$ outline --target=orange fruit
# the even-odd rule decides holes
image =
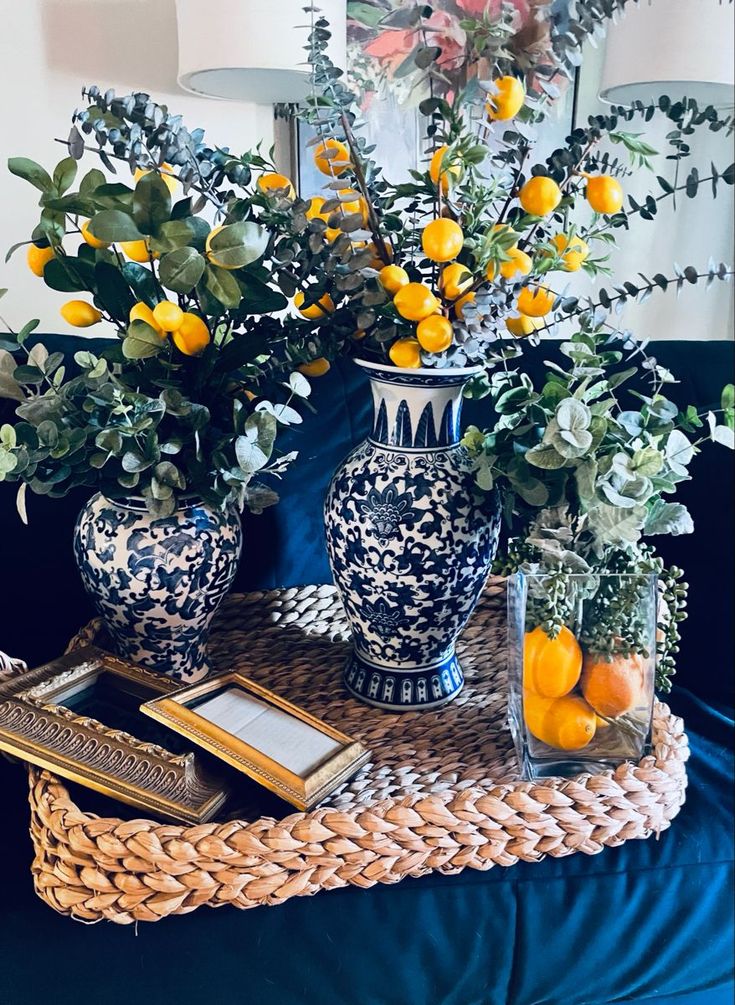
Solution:
[[[489,96],[486,105],[486,110],[489,118],[493,120],[506,121],[518,114],[525,101],[525,92],[523,84],[518,78],[511,76],[503,76],[493,82],[497,90]]]
[[[453,263],[446,266],[442,272],[440,282],[442,293],[446,300],[455,300],[468,290],[474,280],[472,275],[467,266],[459,263]]]
[[[524,636],[523,679],[524,688],[546,698],[557,698],[567,694],[575,687],[580,678],[583,660],[582,651],[573,633],[565,625],[554,639],[549,637],[540,625]]]
[[[393,265],[388,265],[381,268],[379,272],[378,278],[381,284],[386,291],[394,296],[399,290],[410,282],[407,272],[399,266]]]
[[[180,327],[184,317],[184,313],[178,305],[166,300],[157,304],[153,309],[152,314],[157,326],[164,332],[174,332]]]
[[[120,243],[120,248],[127,257],[134,261],[141,263],[145,263],[158,258],[159,254],[150,250],[145,240],[139,240]]]
[[[273,172],[269,172],[260,176],[257,181],[257,186],[264,194],[269,195],[273,193],[282,194],[293,200],[296,195],[294,187],[290,179],[285,175]]]
[[[322,197],[316,196],[311,198],[309,208],[305,214],[308,220],[319,219],[327,223],[331,215],[330,213],[322,213],[322,207],[327,200]],[[342,232],[339,228],[333,228],[327,227],[324,233],[325,238],[330,242],[336,240]]]
[[[55,257],[54,249],[50,246],[42,248],[30,243],[27,250],[27,263],[30,270],[37,276],[43,278],[45,265]]]
[[[333,138],[329,138],[315,146],[313,157],[315,165],[320,172],[326,175],[339,176],[345,172],[350,165],[349,149],[345,143]]]
[[[425,227],[422,233],[422,246],[426,257],[435,262],[448,262],[456,258],[460,252],[464,243],[464,234],[461,227],[456,221],[444,218],[434,220]]]
[[[454,305],[455,313],[458,319],[464,320],[464,307],[468,304],[473,303],[476,299],[476,292],[469,292],[456,301]]]
[[[542,322],[538,319],[532,318],[521,314],[521,315],[507,317],[505,322],[507,330],[516,338],[525,337],[531,334],[541,326]]]
[[[572,237],[560,233],[551,238],[551,242],[555,247],[562,261],[565,271],[573,272],[579,270],[589,254],[589,248],[586,242],[576,235]]]
[[[453,342],[453,329],[450,321],[441,315],[434,314],[424,319],[417,326],[417,338],[420,345],[425,351],[438,353],[446,350]]]
[[[622,207],[624,200],[623,188],[616,179],[608,175],[597,175],[588,178],[585,194],[588,202],[594,211],[601,214],[610,215],[617,213]]]
[[[88,327],[97,323],[101,320],[102,316],[101,312],[92,305],[85,301],[79,300],[70,300],[63,305],[60,309],[61,315],[67,323],[75,327]]]
[[[523,276],[528,274],[532,271],[533,265],[532,259],[528,254],[516,247],[513,247],[506,250],[509,260],[501,262],[499,267],[500,275],[509,281],[517,276]],[[492,281],[495,275],[495,265],[492,261],[488,266],[486,273],[486,277],[488,281]]]
[[[310,320],[316,320],[324,318],[327,314],[335,311],[335,305],[330,295],[326,293],[317,301],[304,308],[302,306],[306,300],[305,292],[297,291],[294,297],[294,305],[304,317]]]
[[[84,241],[90,246],[95,249],[101,249],[109,247],[109,244],[95,237],[95,236],[89,232],[90,220],[85,220],[81,225],[80,230]]]
[[[552,178],[540,175],[531,177],[522,187],[519,196],[521,205],[527,214],[542,217],[548,215],[558,206],[562,196],[560,188]]]
[[[182,353],[189,356],[197,355],[203,351],[212,339],[208,327],[201,317],[193,313],[184,313],[179,327],[173,332],[172,337],[173,342]]]
[[[519,294],[517,301],[517,308],[520,313],[535,318],[543,317],[548,314],[551,310],[556,297],[554,293],[544,287],[532,287],[528,286],[523,288]]]
[[[356,214],[360,214],[362,218],[363,227],[367,226],[368,218],[368,206],[367,202],[363,196],[357,194],[357,197],[341,204],[344,215]],[[350,194],[354,194],[351,189],[344,189],[339,191],[339,195],[344,197]]]
[[[320,357],[310,362],[299,365],[297,369],[301,373],[307,376],[314,377],[319,377],[325,374],[329,371],[331,364],[326,358]]]
[[[128,319],[132,322],[136,320],[142,320],[157,331],[160,335],[164,333],[161,325],[157,322],[152,309],[145,302],[137,302],[130,310]]]
[[[645,659],[640,655],[605,657],[594,654],[586,654],[581,679],[581,689],[586,700],[600,715],[615,718],[633,709],[641,696],[644,681]]]
[[[583,698],[568,695],[557,698],[547,698],[528,691],[524,691],[523,700],[524,719],[529,732],[540,741],[554,748],[564,750],[578,750],[588,745],[595,735],[597,725],[595,712]]]
[[[400,338],[392,345],[389,351],[389,357],[396,367],[406,368],[418,368],[421,366],[420,349],[419,343],[415,338]]]
[[[394,305],[398,313],[404,318],[411,321],[420,321],[436,312],[439,307],[439,303],[430,289],[422,283],[410,282],[399,289],[394,298]]]
[[[445,155],[449,148],[446,144],[436,150],[432,156],[430,163],[429,170],[430,177],[434,185],[438,185],[441,176],[441,187],[444,194],[448,192],[451,183],[461,177],[462,170],[461,165],[449,159],[445,160]]]

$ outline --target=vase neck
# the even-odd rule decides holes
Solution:
[[[424,370],[420,372],[395,368],[371,366],[368,372],[374,403],[373,429],[370,438],[375,443],[399,449],[435,449],[451,447],[459,443],[463,387],[475,372],[468,369],[454,372]]]

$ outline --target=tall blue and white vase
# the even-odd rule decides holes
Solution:
[[[370,377],[374,406],[372,434],[351,453],[334,474],[325,503],[327,547],[332,570],[353,634],[353,647],[344,672],[348,691],[367,703],[391,711],[434,709],[455,698],[464,681],[454,644],[473,611],[486,582],[498,543],[499,509],[495,495],[477,492],[467,452],[459,443],[463,387],[480,369],[403,369],[358,360]]]
[[[165,673],[186,684],[200,680],[210,672],[206,646],[212,618],[231,587],[238,565],[242,544],[242,530],[238,512],[215,510],[197,500],[187,500],[169,517],[155,518],[147,511],[143,499],[110,500],[98,493],[89,500],[78,517],[74,537],[74,553],[85,588],[102,618],[116,653],[149,669]]]

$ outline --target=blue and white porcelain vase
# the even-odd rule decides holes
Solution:
[[[187,500],[169,517],[155,518],[147,511],[143,499],[110,500],[99,493],[93,496],[81,511],[75,528],[74,550],[83,583],[104,623],[117,654],[150,669],[163,672],[186,684],[199,680],[210,672],[206,647],[211,620],[234,580],[242,545],[242,532],[239,514],[233,511],[220,512],[196,500]]]
[[[500,518],[496,496],[477,491],[469,459],[459,440],[463,387],[480,369],[401,369],[386,365],[357,361],[369,373],[374,403],[373,433],[351,453],[334,474],[325,503],[327,547],[332,571],[353,632],[353,647],[344,672],[348,691],[367,703],[391,711],[434,709],[455,698],[463,686],[463,676],[454,645],[475,607],[486,582],[497,545]]]

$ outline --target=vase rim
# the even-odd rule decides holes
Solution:
[[[133,495],[117,498],[111,498],[103,492],[97,493],[107,502],[111,505],[126,509],[137,510],[147,510],[145,499],[142,495]],[[193,506],[204,505],[202,498],[194,494],[180,496],[176,507],[176,511],[193,507]]]
[[[484,372],[485,368],[481,363],[466,367],[447,367],[443,368],[429,367],[408,368],[398,367],[390,363],[376,362],[354,357],[355,364],[368,371],[388,372],[408,378],[412,376],[425,377],[470,377]]]

